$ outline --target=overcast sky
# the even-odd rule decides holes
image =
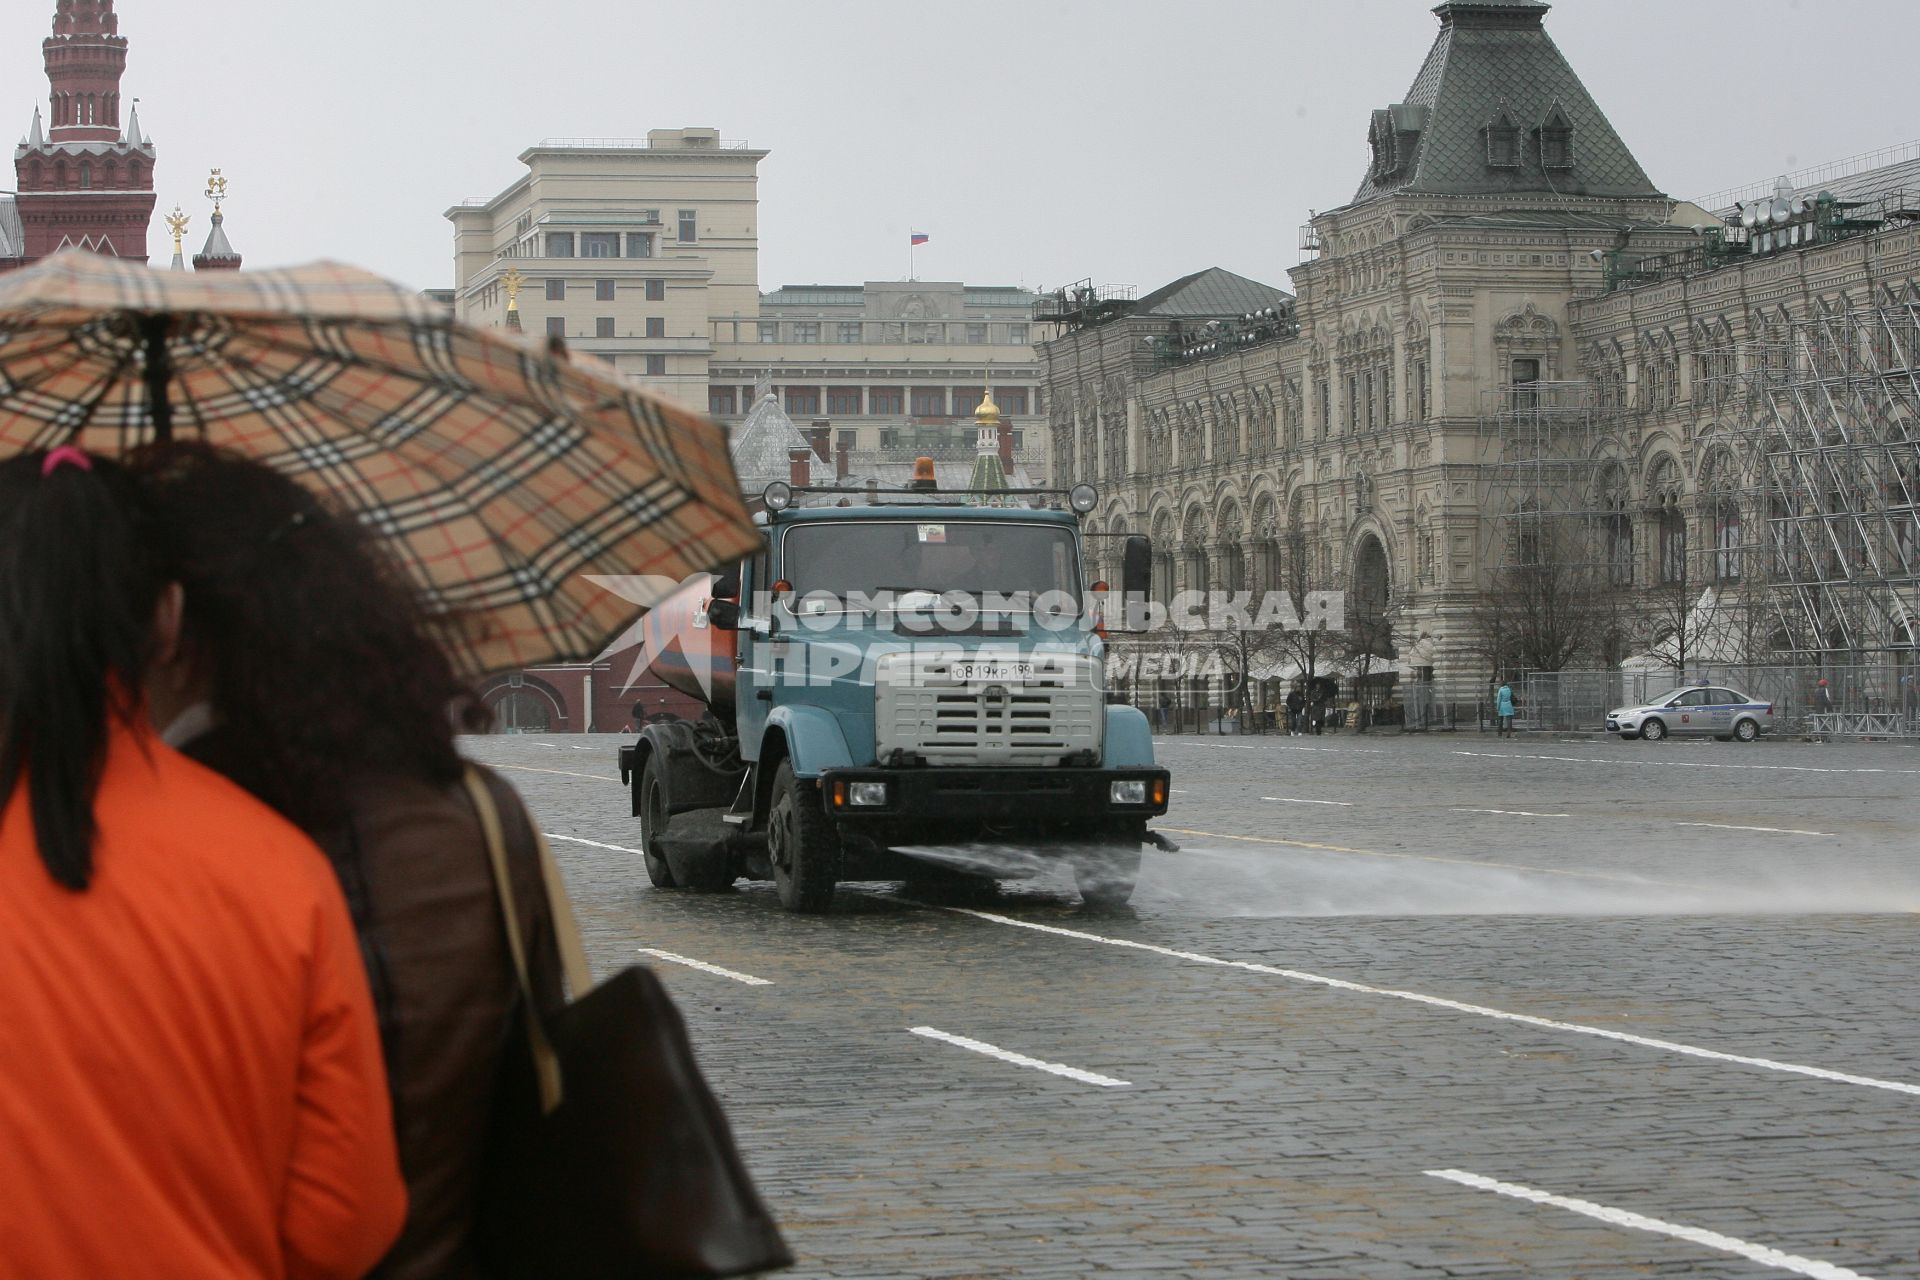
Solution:
[[[189,253],[206,233],[204,177],[217,164],[231,180],[228,232],[250,267],[338,257],[419,287],[451,284],[449,204],[498,192],[524,170],[514,156],[543,137],[643,137],[649,128],[700,125],[771,151],[760,170],[761,285],[902,279],[910,229],[931,235],[917,262],[920,278],[1053,286],[1085,277],[1148,288],[1214,264],[1284,286],[1308,211],[1344,204],[1366,168],[1368,113],[1403,97],[1438,29],[1428,0],[784,0],[628,0],[334,0],[323,6],[243,0],[118,0],[122,31],[133,43],[124,89],[159,148],[160,213],[179,203],[194,216]],[[1920,138],[1912,94],[1920,10],[1913,0],[1759,0],[1699,6],[1663,0],[1561,0],[1547,27],[1657,186],[1686,198]],[[22,136],[46,91],[38,43],[49,30],[55,0],[10,0],[0,8],[0,125]],[[157,217],[150,252],[162,261],[171,250]]]

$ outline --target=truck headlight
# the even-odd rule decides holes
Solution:
[[[1147,783],[1143,780],[1123,780],[1110,782],[1110,803],[1117,805],[1145,805],[1147,801]]]
[[[887,802],[887,783],[883,781],[855,781],[850,783],[848,800],[851,806],[860,807],[873,807],[884,806]]]

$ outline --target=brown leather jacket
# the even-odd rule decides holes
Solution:
[[[524,1021],[480,823],[461,787],[446,790],[406,778],[376,777],[356,784],[350,824],[340,830],[311,833],[334,862],[359,932],[379,1017],[409,1208],[402,1235],[372,1276],[385,1280],[463,1280],[480,1274],[471,1248],[476,1182],[484,1155],[504,1054],[526,1052]],[[561,972],[554,930],[532,838],[532,819],[510,784],[482,769],[503,821],[514,891],[537,999],[548,1013],[562,1003]],[[187,753],[245,783],[245,767],[222,768],[233,747],[218,729],[185,747]]]

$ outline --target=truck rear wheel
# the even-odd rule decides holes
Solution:
[[[647,874],[652,885],[657,888],[675,888],[676,883],[670,866],[660,849],[660,839],[669,821],[658,751],[648,753],[639,782],[640,843]]]
[[[825,912],[831,903],[841,867],[841,851],[838,835],[825,815],[816,791],[803,789],[788,760],[783,760],[774,775],[768,825],[768,855],[779,900],[786,910],[802,913]]]
[[[1114,843],[1090,846],[1076,853],[1072,860],[1075,882],[1085,905],[1097,909],[1110,909],[1126,906],[1135,890],[1141,861],[1141,847],[1137,839],[1116,836]]]

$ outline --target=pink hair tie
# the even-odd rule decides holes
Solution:
[[[43,458],[42,473],[43,478],[49,476],[63,464],[70,464],[84,471],[92,471],[94,461],[81,449],[70,444],[51,449]]]

